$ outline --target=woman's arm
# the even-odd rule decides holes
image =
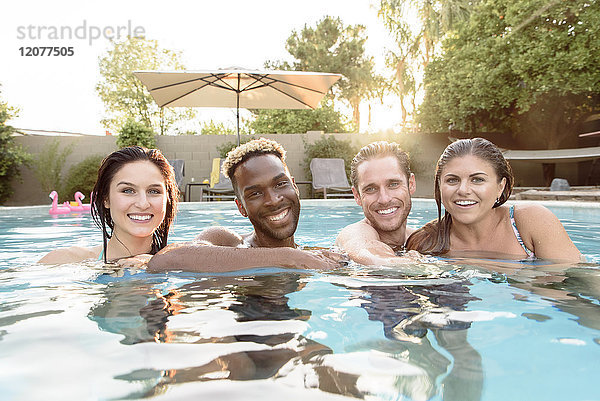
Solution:
[[[93,248],[86,248],[74,246],[73,247],[57,249],[50,252],[38,261],[38,263],[47,264],[58,264],[73,263],[97,257],[100,251],[99,249]]]

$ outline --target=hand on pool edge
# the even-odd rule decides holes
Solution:
[[[320,261],[313,266],[306,266],[310,268],[322,270],[330,270],[342,267],[347,266],[349,262],[349,257],[345,254],[341,253],[328,249],[319,249],[315,250],[307,250],[303,251],[314,255]]]
[[[117,266],[128,268],[140,268],[146,266],[153,255],[149,254],[142,254],[134,256],[128,258],[120,259],[116,262]]]

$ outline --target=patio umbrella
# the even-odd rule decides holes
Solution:
[[[160,107],[215,107],[236,108],[238,146],[240,142],[239,121],[239,109],[315,109],[330,87],[342,76],[338,74],[292,71],[265,71],[238,69],[209,71],[174,71],[170,72],[154,71],[139,71],[133,73],[149,90],[151,95]]]

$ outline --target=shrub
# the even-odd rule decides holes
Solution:
[[[64,184],[63,193],[68,200],[74,200],[74,194],[78,191],[85,195],[89,201],[90,194],[95,184],[99,168],[103,159],[103,155],[94,155],[88,157],[82,161],[71,167]]]
[[[156,141],[154,132],[144,124],[136,121],[131,118],[129,118],[120,130],[116,143],[119,148],[123,148],[129,146],[140,146],[148,148],[156,148]]]
[[[0,101],[0,204],[2,204],[13,194],[12,183],[13,178],[20,178],[20,172],[19,167],[23,165],[28,166],[31,161],[31,155],[24,151],[22,147],[14,142],[14,138],[12,135],[15,130],[13,127],[5,124],[7,120],[14,116],[15,110],[6,104]]]
[[[343,140],[338,140],[333,136],[324,136],[312,144],[305,143],[304,146],[305,150],[304,167],[305,176],[310,180],[312,180],[312,175],[310,171],[310,161],[314,158],[344,158],[347,178],[350,176],[350,167],[353,158],[358,151],[349,141]]]
[[[42,189],[47,193],[53,190],[57,191],[59,195],[59,203],[69,199],[64,195],[63,187],[63,181],[62,172],[66,159],[73,151],[74,144],[72,143],[60,150],[60,143],[59,139],[55,138],[50,143],[37,157],[34,162],[34,174],[40,183]]]

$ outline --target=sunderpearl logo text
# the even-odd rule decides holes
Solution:
[[[86,40],[90,46],[98,39],[116,40],[128,37],[145,38],[145,29],[141,26],[133,26],[132,21],[128,20],[126,25],[108,26],[104,26],[88,25],[87,20],[83,20],[82,24],[74,27],[66,25],[59,26],[47,25],[39,25],[17,26],[17,39],[22,40]]]

